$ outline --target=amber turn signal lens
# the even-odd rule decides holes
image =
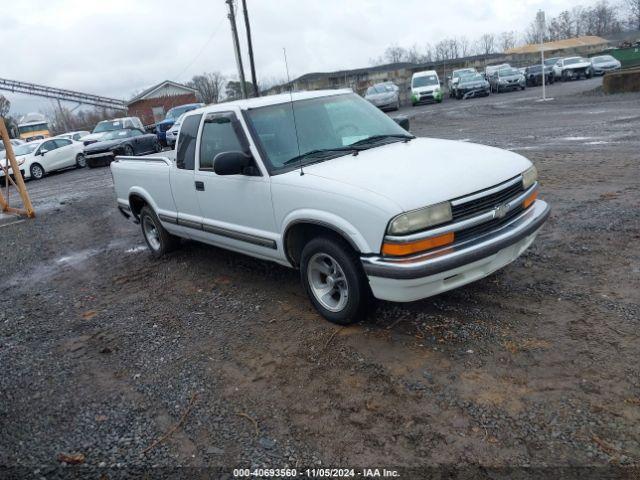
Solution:
[[[525,209],[529,207],[536,199],[538,195],[538,193],[539,192],[535,191],[533,193],[526,198],[523,202],[523,208]]]
[[[454,233],[450,232],[445,234],[427,239],[419,240],[414,242],[402,243],[383,243],[382,252],[384,255],[397,256],[402,256],[416,253],[453,243],[454,239]]]

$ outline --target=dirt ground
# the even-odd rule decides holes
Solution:
[[[405,109],[415,134],[484,143],[514,150],[530,158],[540,171],[541,195],[553,207],[552,216],[534,244],[518,261],[485,279],[434,298],[409,304],[379,303],[366,323],[342,329],[319,318],[306,298],[295,271],[190,241],[165,259],[153,260],[146,249],[138,226],[124,220],[116,210],[109,169],[67,171],[29,184],[38,219],[0,227],[0,466],[22,466],[45,475],[60,463],[59,454],[83,454],[83,468],[190,466],[225,467],[427,467],[450,466],[514,467],[640,466],[640,444],[640,94],[605,96],[589,92],[601,83],[601,78],[549,87],[550,102],[536,102],[541,89]]]

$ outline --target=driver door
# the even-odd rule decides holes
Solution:
[[[60,157],[60,151],[59,151],[55,140],[49,140],[41,144],[36,155],[35,163],[40,163],[46,172],[58,169],[61,162]]]
[[[195,178],[196,194],[203,218],[203,229],[208,241],[230,249],[266,258],[277,258],[275,223],[271,198],[270,178],[260,161],[256,150],[251,148],[242,125],[235,112],[215,112],[207,115],[202,123]],[[217,154],[231,151],[240,151],[252,154],[255,164],[253,170],[245,174],[229,175],[219,175],[214,172],[214,160]]]

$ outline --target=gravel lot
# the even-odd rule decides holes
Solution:
[[[541,178],[541,196],[553,206],[552,216],[533,247],[512,265],[474,284],[428,300],[405,305],[380,302],[365,324],[341,329],[321,319],[311,307],[294,271],[190,241],[169,257],[155,261],[148,255],[138,226],[124,220],[116,210],[109,169],[67,171],[29,184],[38,219],[0,227],[0,465],[23,466],[47,476],[59,464],[59,454],[83,454],[83,468],[174,466],[243,467],[349,466],[353,467],[450,466],[640,466],[640,196],[640,95],[603,96],[593,91],[602,79],[551,85],[547,92],[555,101],[536,102],[540,89],[404,109],[416,134],[489,144],[518,151],[536,162]]]

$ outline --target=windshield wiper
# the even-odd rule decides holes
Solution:
[[[402,134],[383,134],[381,135],[374,135],[355,142],[349,145],[349,147],[355,147],[367,145],[388,139],[393,139],[409,141],[416,137],[412,135]]]
[[[322,158],[326,156],[332,155],[338,156],[341,154],[343,155],[351,153],[357,153],[358,149],[350,147],[343,147],[322,149],[318,149],[312,150],[294,157],[286,161],[285,161],[283,165],[289,165],[295,163],[297,163],[306,158],[313,157],[318,157]]]

